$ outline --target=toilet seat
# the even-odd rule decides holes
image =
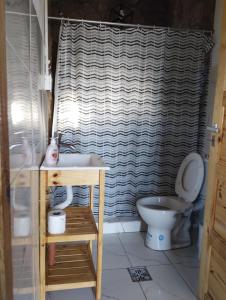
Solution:
[[[200,155],[196,153],[191,153],[185,157],[180,166],[177,176],[175,186],[175,191],[178,196],[153,196],[142,198],[137,201],[137,206],[142,206],[147,209],[162,213],[169,214],[174,211],[183,211],[192,206],[192,202],[196,199],[200,191],[203,182],[204,176],[204,166],[203,161]],[[167,206],[167,210],[165,210],[159,206]]]
[[[183,201],[179,197],[173,196],[148,196],[150,197],[145,197],[140,199],[137,201],[137,205],[141,206],[149,210],[153,210],[159,213],[165,214],[169,214],[172,212],[177,212],[181,211],[181,212],[191,207],[192,205],[191,203]],[[166,207],[166,209],[163,208]]]
[[[193,202],[197,197],[200,191],[203,182],[204,176],[204,166],[203,161],[200,155],[196,153],[190,153],[190,154],[186,156],[181,165],[178,172],[175,185],[175,191],[179,198],[185,201],[186,202]]]

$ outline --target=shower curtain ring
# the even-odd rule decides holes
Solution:
[[[214,36],[214,30],[211,30],[210,35],[211,40],[213,40]]]

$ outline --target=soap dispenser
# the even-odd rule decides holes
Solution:
[[[45,160],[48,165],[52,165],[52,166],[57,164],[59,153],[58,146],[56,140],[57,139],[53,137],[52,136],[51,141],[47,149],[46,153]]]

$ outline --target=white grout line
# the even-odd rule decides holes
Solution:
[[[162,251],[162,252],[165,256],[169,262],[169,265],[171,265],[179,276],[180,276],[185,284],[195,297],[197,297],[197,296],[194,292],[190,285],[181,274],[176,268],[175,265],[166,254],[165,251]],[[120,237],[120,234],[117,234],[118,237],[122,246],[129,261],[131,265],[132,268],[133,266],[127,251]],[[144,295],[145,299],[148,300],[146,296],[142,286],[140,282],[139,284],[140,286]],[[148,267],[150,268],[151,266],[150,264],[150,266],[146,266],[148,269]],[[153,277],[152,280],[154,280]]]
[[[129,262],[131,266],[132,267],[133,267],[132,263],[128,254],[125,247],[124,246],[124,245],[120,237],[120,234],[117,234],[119,240],[122,247],[123,248]],[[148,300],[142,287],[140,282],[138,282],[139,285],[143,295],[144,295],[145,299]]]
[[[174,262],[173,264],[172,262],[172,266],[177,273],[182,279],[191,292],[196,298],[197,296],[194,292],[190,285],[180,272],[179,272],[175,266]]]
[[[120,235],[121,234],[117,233],[117,236],[124,251],[130,264],[130,267],[133,267],[132,262],[129,256],[123,243],[120,237]]]

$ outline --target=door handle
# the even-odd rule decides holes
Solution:
[[[217,123],[216,123],[214,124],[212,125],[214,126],[207,126],[206,128],[209,132],[217,134],[217,132],[218,134],[220,130]]]

